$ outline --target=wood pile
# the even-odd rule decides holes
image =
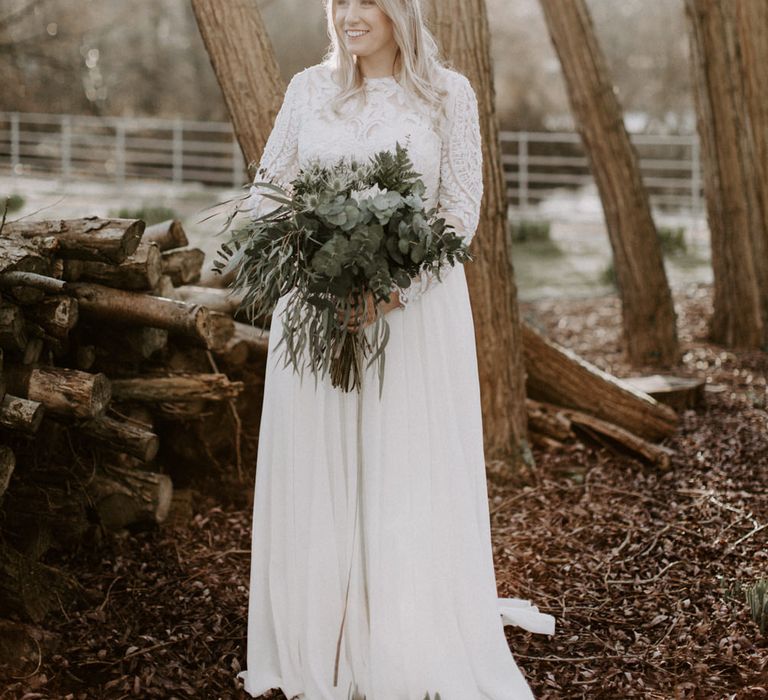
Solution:
[[[3,222],[0,236],[0,614],[39,623],[49,611],[88,595],[67,573],[43,562],[49,551],[71,550],[111,529],[154,527],[168,519],[173,503],[184,503],[184,492],[203,471],[211,479],[250,482],[253,473],[242,475],[244,459],[255,465],[252,443],[241,445],[241,435],[257,436],[268,335],[232,317],[239,303],[224,290],[197,287],[204,260],[202,251],[190,247],[179,220],[146,227],[142,220],[90,218],[71,220]]]

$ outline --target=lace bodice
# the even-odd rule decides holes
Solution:
[[[438,206],[439,215],[448,219],[469,245],[478,225],[483,190],[482,171],[482,150],[476,96],[468,78],[457,72],[444,68],[439,71],[449,92],[449,126],[445,140],[440,138],[423,103],[412,99],[394,77],[365,78],[366,101],[362,108],[354,98],[343,106],[341,119],[330,111],[330,101],[339,88],[332,78],[330,66],[320,63],[305,69],[292,78],[261,158],[255,181],[267,179],[286,186],[310,160],[317,159],[330,165],[343,157],[365,160],[376,152],[385,149],[394,150],[397,141],[407,146],[416,171],[420,173],[426,186],[426,207]],[[399,288],[401,304],[411,304],[439,281],[430,274],[422,272],[407,289]],[[252,218],[274,209],[276,203],[264,197],[256,186],[251,185],[249,204]],[[440,275],[443,282],[453,268],[447,265]]]

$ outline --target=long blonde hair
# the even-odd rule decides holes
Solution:
[[[399,65],[399,74],[394,75],[403,88],[413,97],[421,100],[428,106],[430,113],[435,115],[434,129],[444,137],[448,117],[446,109],[448,92],[441,85],[439,70],[450,66],[440,59],[437,42],[425,23],[421,0],[374,0],[380,10],[389,17],[393,24],[394,39],[398,47],[395,63]],[[323,0],[325,8],[328,34],[331,44],[322,62],[331,68],[342,90],[331,101],[331,109],[336,116],[340,116],[340,108],[348,99],[365,97],[364,80],[354,55],[349,52],[343,39],[338,35],[334,20],[336,0]]]

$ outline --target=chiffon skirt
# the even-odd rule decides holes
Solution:
[[[508,646],[502,625],[515,624],[536,633],[554,634],[554,618],[522,599],[498,598],[492,552],[474,328],[464,269],[459,264],[415,302],[386,314],[390,329],[381,399],[375,364],[366,370],[362,391],[346,393],[306,370],[303,377],[285,366],[276,347],[282,332],[280,315],[287,297],[281,299],[273,315],[258,447],[254,505],[246,670],[241,673],[247,693],[254,697],[280,687],[289,700],[422,700],[439,692],[441,700],[517,700],[534,697]]]

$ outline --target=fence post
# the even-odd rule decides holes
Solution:
[[[698,135],[693,135],[692,140],[692,171],[691,175],[692,201],[692,213],[695,224],[701,217],[701,166],[700,143]]]
[[[10,146],[11,154],[11,169],[14,177],[21,174],[20,147],[20,142],[19,113],[15,112],[10,114],[11,130],[11,142]]]
[[[116,163],[115,174],[118,185],[124,185],[126,173],[125,146],[125,125],[123,119],[118,118],[116,122],[115,141],[115,161]]]
[[[183,123],[180,117],[176,117],[173,128],[173,179],[174,185],[181,185],[183,181]]]
[[[518,154],[519,196],[520,216],[521,220],[526,219],[529,205],[529,164],[528,160],[529,152],[529,136],[528,132],[519,132],[518,137]]]
[[[71,173],[71,142],[72,138],[71,127],[71,115],[62,115],[61,122],[61,172],[62,178],[65,182],[69,180]]]
[[[242,181],[242,153],[237,139],[233,134],[232,145],[232,185],[234,189],[239,189],[244,184]]]

